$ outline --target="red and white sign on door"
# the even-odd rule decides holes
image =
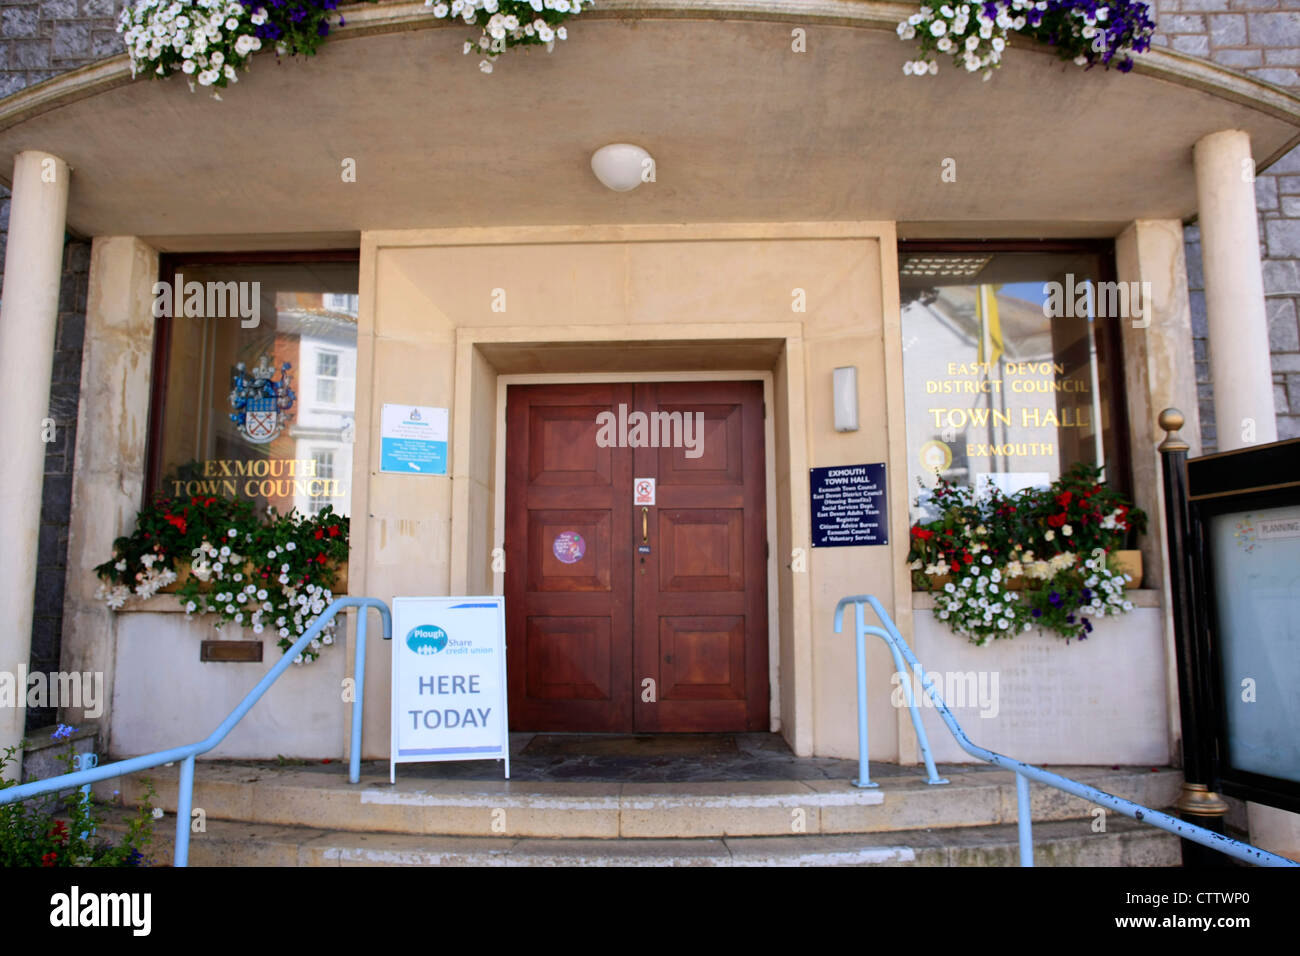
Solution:
[[[655,506],[655,489],[656,479],[652,477],[634,478],[634,506]]]

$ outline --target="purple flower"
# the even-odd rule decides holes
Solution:
[[[1042,616],[1042,612],[1041,609],[1035,608],[1031,612],[1033,617],[1037,618]]]
[[[1062,603],[1061,595],[1057,591],[1052,591],[1049,595],[1049,602],[1055,607],[1060,607]]]
[[[76,728],[60,723],[52,735],[52,739],[62,739],[70,736],[76,732]]]

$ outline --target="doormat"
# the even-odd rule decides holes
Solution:
[[[735,754],[739,752],[734,734],[676,734],[606,735],[537,734],[522,750],[522,755],[548,757],[594,756],[635,757],[691,757]]]

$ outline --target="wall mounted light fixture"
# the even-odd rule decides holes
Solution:
[[[859,427],[858,420],[858,403],[857,366],[835,368],[833,372],[833,394],[834,426],[836,431],[843,432],[857,431]]]
[[[614,143],[601,148],[592,155],[591,168],[600,182],[612,190],[623,192],[633,190],[643,182],[653,181],[654,169],[654,160],[646,150],[636,145],[625,143]]]

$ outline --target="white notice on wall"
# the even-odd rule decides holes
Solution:
[[[509,778],[509,762],[504,601],[502,596],[473,596],[469,597],[398,597],[393,599],[392,726],[390,781],[394,782],[397,763],[484,759],[504,760],[505,777]]]
[[[447,408],[389,404],[383,404],[381,412],[381,473],[447,475],[448,426],[449,413]]]

